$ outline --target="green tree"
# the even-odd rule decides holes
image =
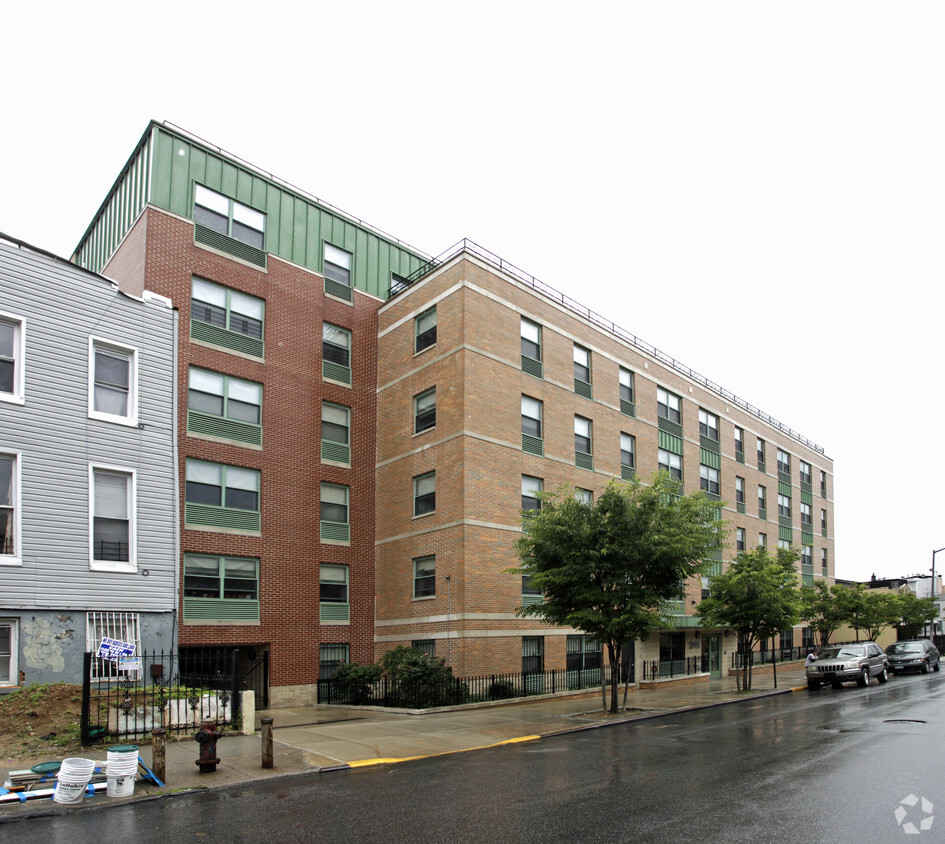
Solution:
[[[904,590],[897,595],[899,617],[897,621],[901,637],[908,639],[919,638],[927,627],[938,617],[938,606],[933,597],[919,599],[912,591]]]
[[[838,607],[845,621],[856,633],[856,640],[860,641],[860,632],[866,630],[868,626],[867,611],[867,594],[869,590],[864,584],[847,585],[837,584],[833,591],[836,597]]]
[[[878,638],[884,628],[899,624],[901,603],[898,595],[894,593],[871,590],[864,595],[863,610],[860,616],[861,622],[869,640],[874,641]]]
[[[808,623],[811,629],[816,632],[820,640],[821,647],[826,647],[829,643],[831,636],[847,621],[843,610],[839,605],[834,591],[837,587],[829,587],[825,581],[817,579],[812,586],[801,586],[800,591],[801,603],[800,618]]]
[[[799,617],[800,597],[796,567],[799,554],[795,549],[778,548],[775,556],[771,555],[765,547],[758,548],[739,554],[724,573],[712,578],[709,596],[700,603],[697,610],[704,626],[735,629],[748,655],[758,643],[795,624]],[[743,662],[743,689],[751,689],[750,661],[746,658]]]
[[[724,525],[718,516],[720,504],[710,500],[701,492],[679,495],[677,483],[659,472],[648,485],[636,480],[627,483],[611,482],[593,504],[576,499],[573,489],[543,495],[540,511],[531,511],[523,517],[523,534],[517,545],[521,566],[513,571],[532,577],[532,584],[543,592],[545,602],[520,608],[520,615],[536,617],[551,624],[570,626],[594,637],[606,648],[611,671],[611,712],[616,714],[620,657],[623,643],[644,638],[655,628],[666,626],[664,615],[667,602],[678,597],[680,584],[703,571],[709,554],[721,545]]]

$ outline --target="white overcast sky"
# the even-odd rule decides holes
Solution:
[[[943,546],[943,223],[945,196],[945,6],[940,2],[811,2],[433,3],[202,3],[187,4],[18,4],[5,11],[0,76],[4,81],[0,231],[68,258],[150,119],[168,120],[432,255],[467,237],[609,318],[823,446],[836,465],[836,575],[855,579],[929,572],[933,549]]]

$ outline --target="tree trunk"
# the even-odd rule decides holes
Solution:
[[[609,712],[615,715],[618,711],[619,668],[619,658],[620,646],[611,642],[607,644],[611,673],[611,699]]]

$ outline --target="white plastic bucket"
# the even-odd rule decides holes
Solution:
[[[56,784],[53,796],[54,802],[65,804],[73,804],[81,802],[87,789],[88,783],[88,779],[81,781],[74,781],[59,779]]]
[[[95,760],[74,757],[64,759],[61,764],[58,774],[59,779],[74,780],[85,778],[87,782],[91,777],[94,771],[95,765]]]
[[[109,797],[125,797],[133,795],[135,784],[135,774],[133,773],[118,775],[113,775],[110,768],[105,779],[107,780],[106,795]]]

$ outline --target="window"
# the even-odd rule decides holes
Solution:
[[[766,518],[767,505],[766,502],[766,488],[762,485],[758,485],[758,500],[759,518]]]
[[[575,462],[578,467],[589,469],[593,469],[592,446],[592,424],[591,420],[575,415],[574,424]]]
[[[200,225],[257,249],[262,250],[264,246],[266,215],[252,208],[198,184],[195,186],[194,205],[194,221]]]
[[[414,493],[414,516],[421,516],[434,512],[436,507],[436,479],[435,472],[431,472],[418,476],[413,479]]]
[[[521,322],[521,358],[522,370],[527,373],[539,378],[543,378],[541,337],[541,326],[522,317]]]
[[[813,569],[813,548],[809,545],[802,545],[801,552],[801,561],[803,569],[809,571]]]
[[[324,378],[339,382],[347,385],[351,384],[352,379],[351,362],[351,332],[346,329],[323,322],[322,374]]]
[[[672,479],[678,481],[682,481],[682,459],[680,455],[671,452],[665,449],[658,449],[658,467],[660,471],[668,472]]]
[[[791,546],[790,545],[790,541],[786,539],[779,538],[778,543],[778,548],[780,549],[789,550]]]
[[[323,402],[321,420],[321,449],[320,454],[323,461],[348,465],[350,461],[351,450],[350,445],[350,408],[328,402]]]
[[[699,431],[701,436],[716,442],[719,442],[719,421],[717,416],[705,410],[699,409]]]
[[[20,480],[18,455],[0,454],[0,564],[19,563],[19,527],[20,523],[19,500]]]
[[[626,415],[635,416],[634,372],[622,367],[619,370],[619,388],[620,410]]]
[[[625,433],[620,433],[620,452],[621,478],[624,480],[630,480],[634,477],[635,469],[635,437]]]
[[[540,456],[543,456],[542,423],[542,402],[522,394],[521,402],[522,444],[523,451]]]
[[[738,462],[744,462],[744,432],[742,428],[736,426],[734,429],[734,443],[736,456],[741,455],[741,460]]]
[[[189,373],[188,410],[187,427],[188,433],[222,438],[254,445],[262,445],[261,409],[262,393],[262,384],[190,366]]]
[[[259,559],[228,556],[184,554],[184,583],[183,618],[187,621],[224,621],[228,623],[259,621]]]
[[[10,401],[22,403],[24,396],[23,380],[24,362],[24,346],[25,322],[21,318],[6,314],[0,313],[0,401]]]
[[[265,304],[263,300],[199,278],[192,278],[191,318],[191,338],[261,359],[264,355],[263,333]]]
[[[339,665],[350,660],[350,651],[349,644],[345,643],[339,644],[321,644],[319,647],[319,681],[327,681],[332,679]]]
[[[419,433],[435,427],[436,423],[436,389],[432,388],[421,393],[414,397],[414,411],[415,433]]]
[[[325,280],[325,293],[350,302],[352,298],[351,288],[352,284],[352,254],[346,251],[326,242],[324,246],[323,273]]]
[[[522,673],[539,673],[543,672],[544,668],[543,658],[544,654],[544,637],[522,637]]]
[[[820,471],[820,481],[821,497],[826,498],[827,496],[827,473],[824,471]]]
[[[800,520],[803,527],[805,525],[809,527],[812,526],[812,509],[811,505],[805,502],[801,502],[800,507]]]
[[[98,419],[137,425],[137,353],[135,349],[106,342],[90,336],[90,359],[89,416]]]
[[[758,546],[762,548],[767,548],[767,533],[759,533]]]
[[[186,463],[185,503],[185,525],[259,532],[260,528],[260,474],[258,470],[188,459]]]
[[[659,666],[660,676],[672,676],[685,673],[686,668],[685,647],[685,632],[670,632],[668,633],[660,633],[659,640]]]
[[[422,640],[411,640],[411,647],[422,652],[427,656],[434,657],[436,656],[435,647],[435,640],[431,639],[426,639]]]
[[[828,573],[828,552],[826,548],[821,548],[821,554],[822,574],[826,576]]]
[[[677,424],[681,424],[681,401],[680,397],[661,388],[657,388],[657,403],[658,417]]]
[[[541,501],[539,496],[543,489],[543,479],[536,477],[526,475],[522,475],[521,480],[521,509],[526,511],[541,510]]]
[[[91,558],[92,568],[119,569],[133,569],[135,565],[135,482],[134,473],[96,467],[91,467],[92,493],[92,539]]]
[[[97,611],[86,613],[86,650],[92,652],[91,680],[120,680],[136,678],[140,675],[140,668],[120,668],[121,662],[104,659],[97,656],[102,641],[106,638],[128,643],[134,647],[134,655],[139,655],[141,646],[139,617],[137,612],[123,612]]]
[[[350,622],[350,615],[349,590],[348,586],[349,576],[349,567],[344,565],[321,564],[320,568],[319,589],[320,613],[319,623]]]
[[[573,345],[573,354],[574,388],[577,394],[588,398],[592,398],[591,378],[591,354],[589,350],[577,345]]]
[[[741,506],[740,512],[743,512],[745,501],[745,483],[744,478],[736,476],[735,481],[736,504]]]
[[[436,344],[437,340],[437,312],[435,306],[427,310],[415,318],[415,353],[418,353]]]
[[[591,490],[580,488],[575,488],[574,498],[581,503],[589,506],[593,506],[593,491]]]
[[[823,535],[826,536],[828,531],[827,517],[827,513],[826,509],[821,509],[821,527]],[[0,486],[2,486],[2,482],[0,482]]]
[[[789,475],[791,470],[791,458],[789,454],[779,448],[777,451],[777,472],[784,474]]]
[[[736,551],[741,552],[746,550],[746,536],[744,528],[736,528]]]
[[[791,497],[779,493],[778,498],[778,513],[780,517],[791,518]]]
[[[720,490],[720,474],[719,470],[713,467],[702,464],[700,466],[700,488],[707,493],[714,495],[718,495]]]
[[[15,686],[19,684],[18,655],[18,620],[0,618],[0,687]]]
[[[585,682],[595,682],[599,680],[599,674],[602,664],[602,647],[599,641],[588,635],[568,635],[566,641],[566,670],[569,674],[568,681],[569,687],[579,688]],[[572,672],[593,672],[595,674],[583,676],[579,673],[575,676]]]
[[[530,606],[535,604],[542,603],[544,599],[541,590],[535,586],[533,576],[529,574],[523,574],[521,578],[521,586],[522,606]]]
[[[804,461],[799,461],[799,479],[801,484],[811,485],[812,481],[812,472],[811,465]]]
[[[414,598],[434,597],[436,593],[436,568],[434,555],[429,555],[413,559]]]
[[[766,471],[766,446],[765,441],[759,438],[757,441],[757,461],[759,470],[763,472]]]
[[[320,486],[320,538],[322,542],[350,542],[349,507],[349,488],[346,486],[323,482]]]

